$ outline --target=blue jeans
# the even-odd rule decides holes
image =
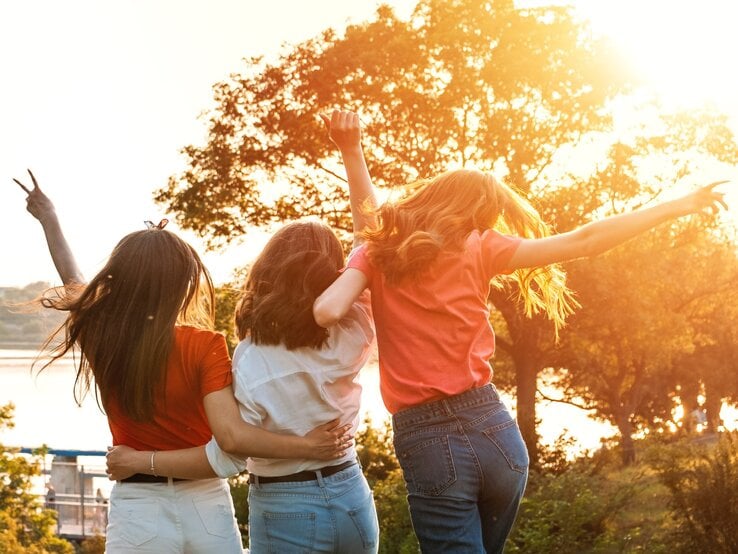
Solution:
[[[359,465],[356,464],[333,475],[315,481],[253,484],[249,488],[249,548],[251,554],[276,553],[280,554],[303,553],[377,553],[379,530],[373,495]]]
[[[501,552],[516,516],[526,483],[529,463],[528,453],[517,424],[500,399],[494,386],[490,384],[450,397],[404,410],[393,415],[394,446],[406,483],[412,523],[423,553],[452,553]]]

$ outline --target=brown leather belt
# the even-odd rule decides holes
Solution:
[[[324,478],[332,475],[357,464],[357,460],[350,460],[338,465],[325,467],[314,470],[307,470],[288,475],[278,476],[260,476],[249,474],[249,484],[261,484],[285,482],[300,482],[313,481],[317,480],[319,474]]]

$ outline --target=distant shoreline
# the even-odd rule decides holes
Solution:
[[[15,341],[11,342],[0,341],[0,349],[9,350],[40,350],[42,344],[35,342],[19,342]]]

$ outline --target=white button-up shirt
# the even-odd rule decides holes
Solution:
[[[307,347],[289,350],[280,345],[255,345],[247,338],[239,343],[233,355],[233,387],[244,421],[274,432],[304,435],[319,425],[338,418],[342,424],[351,423],[354,432],[359,423],[361,387],[358,381],[358,372],[368,359],[375,337],[368,290],[360,298],[341,321],[328,330],[329,335],[324,346],[318,349]],[[279,476],[341,463],[356,458],[355,448],[351,447],[342,458],[329,462],[323,460],[250,458],[246,460],[230,455],[221,450],[214,438],[205,446],[208,459],[215,472],[223,478],[245,470],[260,476]]]

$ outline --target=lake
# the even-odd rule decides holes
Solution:
[[[75,371],[71,359],[61,360],[37,375],[30,373],[37,352],[33,350],[0,349],[0,405],[12,402],[15,406],[14,428],[1,431],[0,440],[4,445],[34,448],[44,444],[54,449],[103,450],[112,442],[105,417],[96,405],[94,394],[88,394],[80,407],[75,404],[73,393]],[[594,449],[599,445],[601,437],[614,434],[614,427],[593,420],[583,411],[573,407],[555,403],[541,402],[537,413],[541,420],[539,430],[545,442],[553,442],[565,428],[576,436],[581,449]],[[390,418],[379,396],[378,371],[375,359],[360,372],[360,381],[363,387],[362,413],[369,416],[376,425]],[[509,406],[515,406],[512,397],[502,395]]]

